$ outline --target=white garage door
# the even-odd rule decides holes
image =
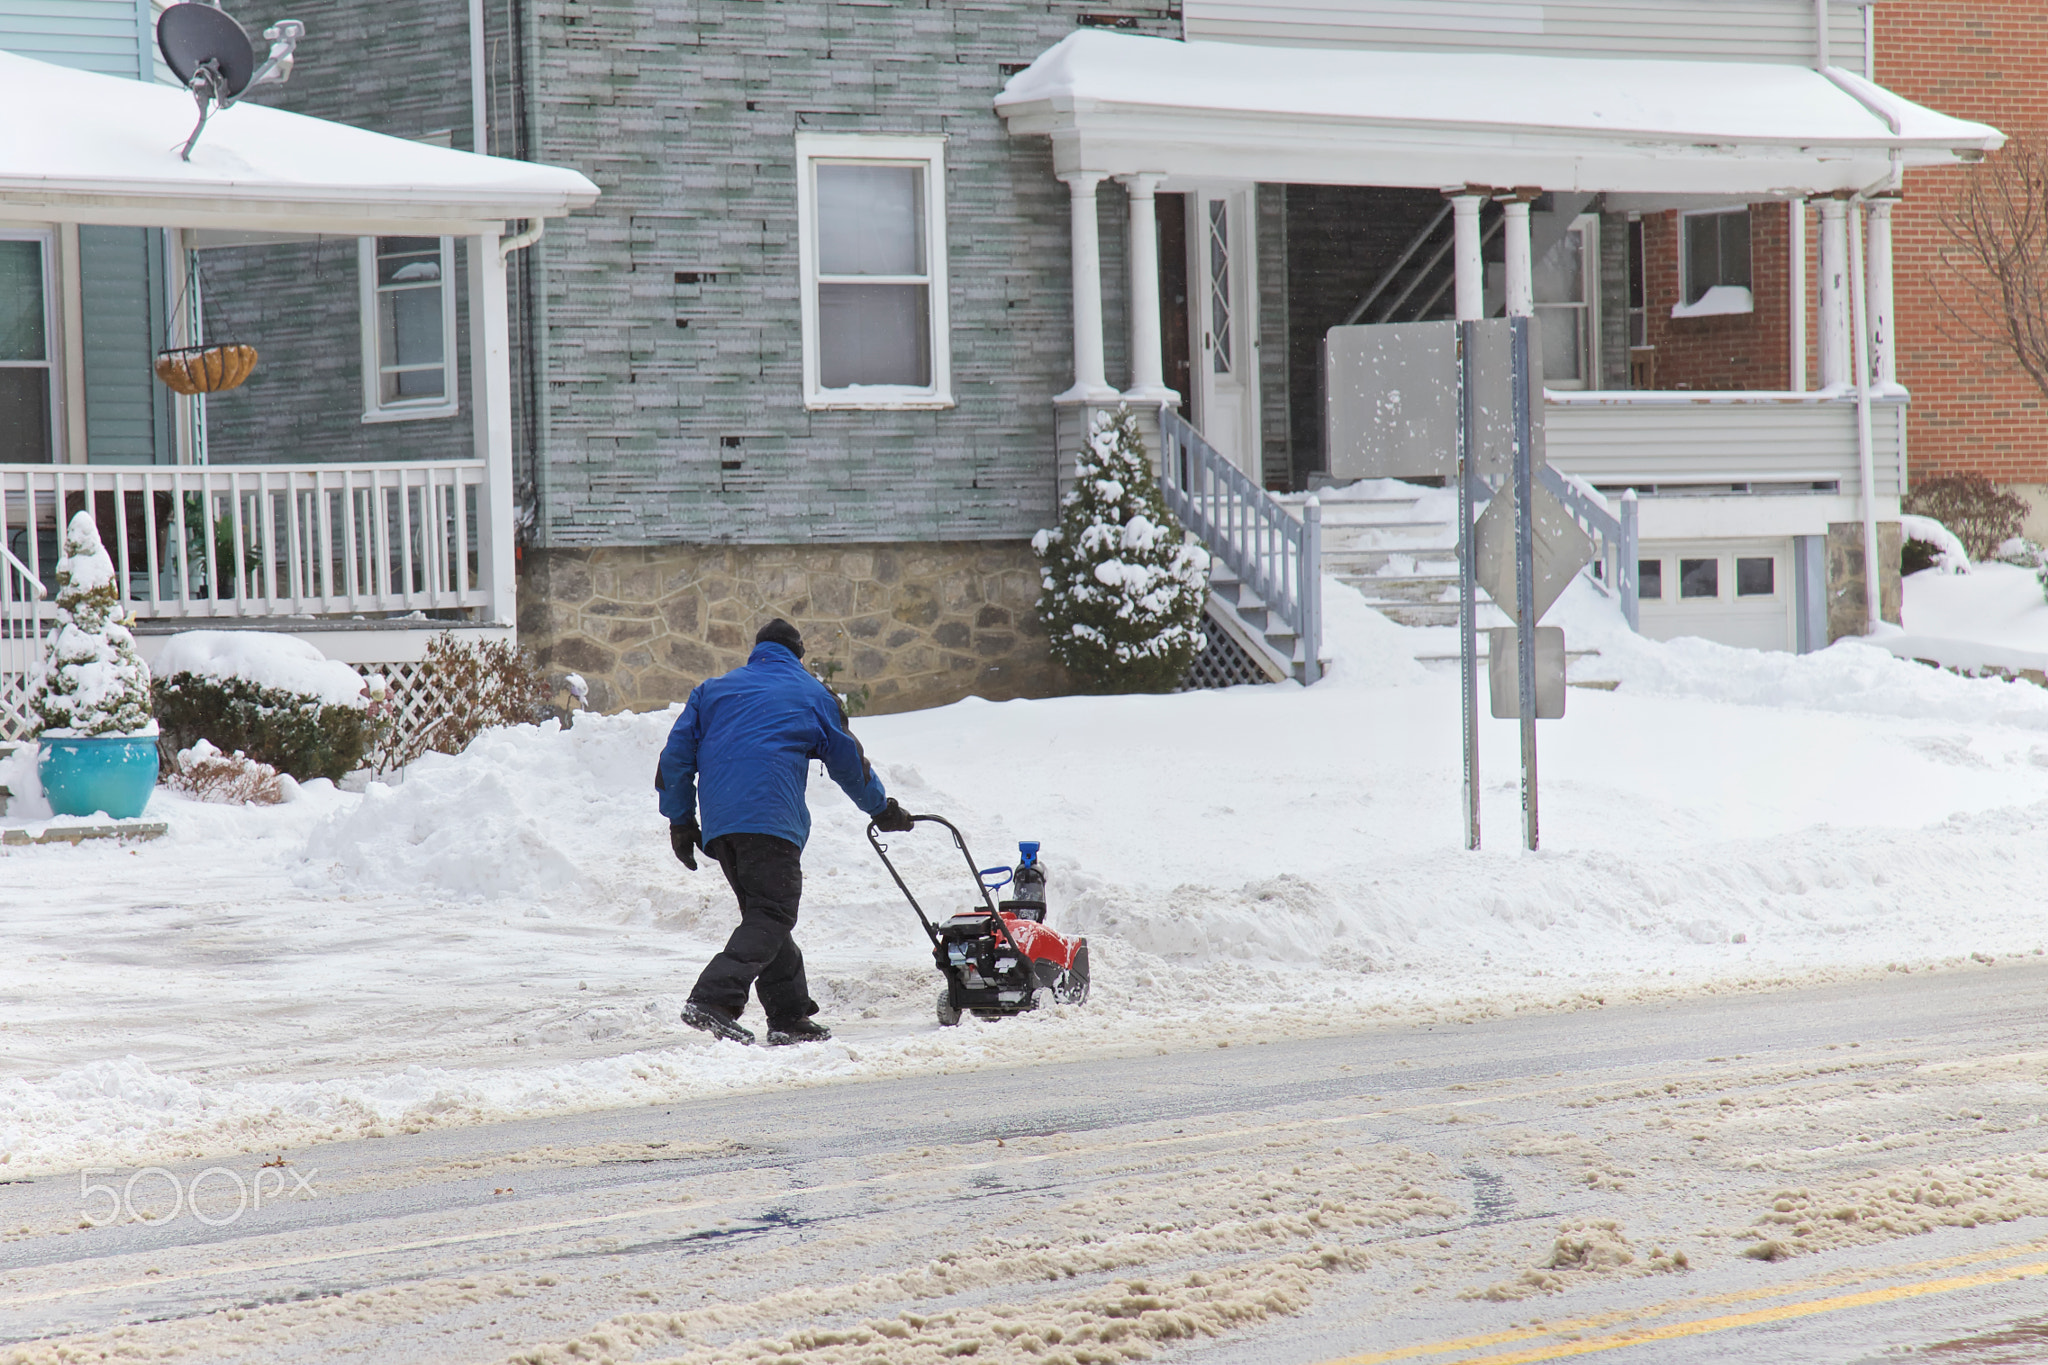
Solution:
[[[1639,552],[1640,629],[1644,635],[1661,640],[1693,635],[1733,646],[1782,651],[1795,649],[1793,542],[1788,538],[1749,541],[1645,542]]]

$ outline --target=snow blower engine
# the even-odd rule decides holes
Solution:
[[[889,857],[875,825],[869,824],[868,838],[915,912],[933,944],[935,963],[948,982],[936,1001],[939,1023],[953,1026],[967,1010],[983,1018],[997,1018],[1033,1009],[1046,999],[1062,1003],[1083,1003],[1090,992],[1087,939],[1067,938],[1044,927],[1046,877],[1036,842],[1019,842],[1020,860],[1016,867],[978,868],[957,826],[937,815],[914,815],[914,822],[938,824],[950,832],[975,882],[983,903],[935,925],[927,916]],[[997,904],[992,893],[1008,885],[1013,895]]]

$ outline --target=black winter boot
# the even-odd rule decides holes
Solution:
[[[797,1020],[771,1025],[766,1037],[766,1043],[770,1046],[785,1046],[826,1041],[832,1037],[830,1030],[806,1017]]]
[[[691,1027],[710,1033],[715,1036],[745,1045],[753,1045],[756,1040],[754,1033],[738,1023],[736,1018],[715,1007],[689,1000],[681,1012],[681,1022]],[[775,1041],[771,1032],[770,1041]]]

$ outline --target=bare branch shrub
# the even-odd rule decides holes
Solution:
[[[1996,487],[1988,478],[1979,474],[1957,474],[1929,480],[1913,488],[1903,502],[1905,512],[1934,518],[1959,538],[1973,561],[1992,558],[2001,544],[2019,535],[2030,508],[2026,500]]]
[[[297,784],[269,765],[252,760],[239,751],[227,755],[204,738],[176,755],[176,767],[166,780],[166,785],[204,801],[226,804],[277,804],[292,798]]]
[[[1956,340],[1974,340],[1997,347],[2012,357],[2043,393],[2048,396],[2048,133],[2038,131],[2014,137],[1982,165],[1964,169],[1961,189],[1943,209],[1940,223],[1950,241],[1940,249],[1932,283],[1941,306],[1943,331]]]
[[[430,641],[425,662],[412,687],[435,699],[436,716],[401,736],[394,726],[383,732],[376,763],[380,772],[409,763],[427,751],[458,755],[485,729],[507,725],[536,724],[548,714],[553,690],[531,652],[502,641],[462,642],[446,631]]]

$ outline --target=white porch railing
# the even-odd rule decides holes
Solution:
[[[1834,392],[1685,392],[1658,391],[1553,393],[1545,394],[1546,455],[1552,464],[1601,488],[1662,487],[1810,490],[1831,483],[1844,495],[1861,492],[1856,406],[1853,394]],[[1878,498],[1899,498],[1906,484],[1905,401],[1894,396],[1872,399],[1872,429]]]
[[[29,567],[0,544],[0,741],[28,734],[33,728],[27,702],[43,672],[46,621],[50,619],[43,600],[46,591]]]
[[[1239,580],[1260,598],[1264,610],[1280,624],[1265,633],[1293,635],[1296,675],[1306,684],[1320,677],[1321,610],[1320,506],[1311,499],[1300,520],[1223,456],[1170,406],[1160,408],[1162,492],[1169,508]]]
[[[481,534],[488,532],[485,461],[239,466],[88,466],[0,465],[0,537],[31,580],[52,585],[64,522],[81,510],[91,510],[115,565],[124,603],[141,619],[346,615],[487,606],[491,598]]]

